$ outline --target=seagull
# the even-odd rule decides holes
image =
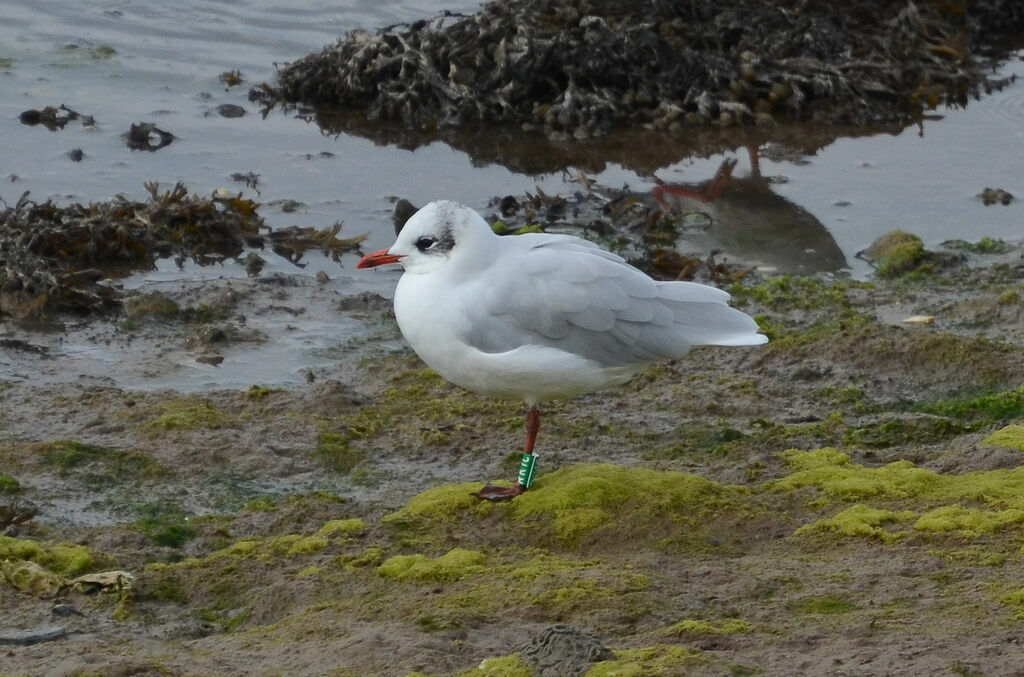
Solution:
[[[728,292],[691,281],[656,281],[621,258],[584,239],[566,234],[532,233],[499,237],[476,211],[459,203],[444,200],[429,203],[409,218],[391,247],[365,255],[356,266],[360,269],[398,263],[404,270],[394,294],[394,313],[403,336],[420,358],[443,378],[466,389],[494,397],[523,399],[527,405],[526,441],[518,478],[513,487],[488,484],[474,495],[489,501],[509,500],[525,492],[533,482],[537,458],[534,448],[540,424],[539,403],[549,400],[567,398],[625,383],[653,362],[683,357],[693,345],[742,346],[765,344],[767,340],[751,317],[728,305]]]

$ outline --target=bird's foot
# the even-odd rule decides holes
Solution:
[[[473,495],[479,499],[497,502],[510,500],[526,491],[526,487],[520,484],[517,484],[511,487],[505,486],[501,486],[488,483],[487,485]]]

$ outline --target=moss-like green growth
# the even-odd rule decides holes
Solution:
[[[790,605],[790,609],[795,613],[802,614],[829,615],[848,613],[859,608],[857,604],[843,597],[834,595],[804,597]]]
[[[518,653],[509,655],[485,659],[477,667],[457,673],[454,677],[538,677],[536,673],[529,664],[524,661]],[[418,672],[409,673],[404,677],[438,677],[426,673]]]
[[[875,265],[877,276],[884,278],[897,277],[917,269],[924,261],[926,253],[922,239],[915,235],[896,230],[879,237],[863,252],[864,256]]]
[[[913,525],[914,530],[932,532],[955,532],[964,538],[972,538],[1008,526],[1024,523],[1024,509],[1011,509],[996,511],[964,507],[960,505],[950,505],[934,509],[920,516]]]
[[[672,645],[656,645],[649,647],[614,651],[616,659],[597,663],[585,673],[584,677],[667,677],[686,674],[688,667],[692,668],[707,661],[704,654],[698,650]]]
[[[547,542],[552,536],[564,545],[579,545],[585,540],[594,540],[615,530],[636,537],[654,539],[679,531],[681,525],[699,526],[704,518],[727,506],[735,506],[735,501],[744,491],[738,487],[727,487],[695,475],[605,464],[580,464],[561,469],[538,478],[530,490],[504,506],[480,501],[471,495],[482,487],[479,483],[442,486],[417,495],[402,509],[384,518],[384,522],[399,527],[413,527],[428,523],[450,522],[467,515],[482,516],[498,509],[503,518],[530,525],[523,533],[540,542]]]
[[[156,544],[164,547],[179,548],[196,535],[196,530],[194,525],[190,523],[191,515],[175,504],[167,501],[153,502],[136,506],[136,511],[139,516],[136,527]]]
[[[1009,245],[1002,239],[988,237],[986,236],[975,242],[970,242],[962,239],[950,240],[942,242],[942,246],[953,250],[979,254],[1002,254],[1009,251]]]
[[[358,553],[341,555],[335,560],[339,565],[347,569],[355,569],[367,567],[379,567],[385,558],[386,551],[384,547],[377,545],[372,545]]]
[[[486,560],[486,556],[480,552],[456,548],[437,558],[429,558],[420,554],[395,556],[382,563],[378,569],[378,573],[383,576],[400,580],[431,581],[457,581],[468,575],[481,571]]]
[[[744,619],[730,618],[717,623],[705,620],[685,619],[670,626],[666,629],[665,634],[679,635],[686,634],[715,635],[729,635],[746,633],[752,630],[752,624]]]
[[[383,522],[398,526],[414,524],[424,521],[454,521],[459,515],[467,513],[479,515],[489,512],[495,508],[494,503],[482,502],[472,494],[484,486],[480,483],[461,483],[463,484],[444,485],[433,488],[416,495],[400,510],[384,517]]]
[[[131,321],[136,321],[143,318],[152,317],[163,319],[172,319],[178,316],[180,310],[179,305],[162,292],[153,291],[134,294],[125,298],[123,302],[123,309],[126,318]]]
[[[945,399],[916,405],[915,410],[947,417],[961,421],[967,430],[977,430],[996,423],[1007,423],[1024,418],[1024,387],[1004,391],[984,393],[963,398]]]
[[[327,536],[317,535],[303,537],[298,538],[288,546],[287,555],[292,556],[309,554],[320,551],[330,545]]]
[[[21,539],[0,535],[0,560],[26,560],[34,562],[54,572],[68,576],[76,576],[86,571],[93,566],[94,560],[93,554],[86,546],[46,543],[30,539]]]
[[[63,477],[74,471],[83,470],[82,478],[89,487],[96,489],[110,486],[122,482],[129,477],[137,479],[152,479],[162,476],[165,471],[149,456],[135,451],[118,449],[83,443],[73,440],[59,440],[41,445],[41,460],[46,464],[56,468]]]
[[[883,417],[878,420],[844,432],[843,441],[846,445],[880,448],[909,444],[930,444],[953,438],[964,432],[965,426],[958,422],[943,416],[919,416],[910,418],[897,415]]]
[[[0,473],[0,495],[7,494],[15,494],[21,491],[21,487],[17,479],[10,475]]]
[[[246,392],[246,398],[250,400],[261,401],[267,398],[271,394],[277,392],[281,392],[281,388],[275,388],[267,386],[253,385]]]
[[[867,468],[851,462],[848,455],[832,448],[824,448],[812,451],[790,450],[781,454],[795,472],[773,483],[776,489],[793,489],[809,486],[818,487],[825,495],[845,500],[860,500],[872,496],[898,497],[902,498],[919,495],[937,487],[944,480],[935,472],[917,467],[907,461],[898,461],[879,468]]]
[[[989,505],[1024,509],[1024,496],[1019,489],[1024,484],[1024,467],[965,473],[961,475],[943,475],[927,469],[917,467],[908,461],[899,461],[876,468],[869,468],[852,462],[847,454],[828,448],[811,451],[791,450],[782,454],[794,473],[771,484],[773,488],[817,487],[825,496],[845,500],[861,500],[867,497],[902,498],[913,497],[942,502],[980,501]]]
[[[850,309],[851,305],[849,293],[852,289],[871,288],[869,284],[846,280],[838,281],[825,281],[812,277],[786,274],[769,278],[755,285],[734,284],[729,290],[735,305],[743,306],[750,302],[756,302],[774,311],[783,312],[802,310],[826,309],[833,312]]]
[[[217,408],[209,399],[194,396],[174,399],[161,405],[162,414],[148,422],[148,427],[158,429],[188,429],[201,428],[216,429],[221,427],[225,422],[227,418],[226,414]]]
[[[1009,425],[991,434],[982,441],[982,444],[989,445],[1006,447],[1024,451],[1024,425]]]
[[[906,523],[918,516],[913,511],[896,511],[873,508],[859,504],[844,510],[830,518],[825,518],[799,528],[795,533],[796,535],[825,532],[839,534],[845,536],[865,536],[877,538],[886,542],[892,542],[903,536],[883,528],[885,524]]]
[[[577,542],[585,533],[593,531],[614,520],[632,530],[653,519],[669,517],[670,521],[695,519],[730,502],[726,488],[702,477],[685,473],[656,471],[643,468],[631,468],[605,464],[582,464],[562,469],[538,479],[531,490],[516,499],[512,505],[516,517],[524,521],[549,523],[557,537],[566,542]]]
[[[1024,620],[1024,587],[1005,594],[1000,597],[1000,601],[1012,609],[1016,618],[1020,620]]]
[[[317,536],[328,537],[333,537],[337,535],[346,536],[354,536],[364,533],[368,527],[364,520],[357,518],[331,520],[325,523],[317,532]]]
[[[21,591],[40,598],[53,598],[67,582],[66,578],[49,570],[33,561],[25,560],[11,560],[5,559],[0,561],[0,575],[12,586]]]
[[[362,450],[353,448],[351,444],[351,436],[343,433],[324,432],[318,436],[314,453],[330,470],[344,475],[350,473],[365,461],[365,454]]]

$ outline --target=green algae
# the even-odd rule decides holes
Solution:
[[[1024,523],[1024,509],[1012,509],[992,511],[958,505],[941,506],[924,514],[914,522],[913,527],[917,531],[942,533],[953,532],[964,538],[973,538],[1009,526]]]
[[[985,236],[976,242],[970,242],[965,240],[959,239],[945,241],[941,243],[943,247],[954,250],[977,254],[1002,254],[1009,251],[1010,246],[1002,239]]]
[[[770,488],[786,490],[807,487],[817,488],[825,498],[844,500],[862,500],[869,497],[896,499],[915,498],[941,503],[977,501],[990,506],[1024,509],[1024,494],[1019,490],[1024,484],[1024,467],[970,472],[958,475],[942,475],[904,460],[873,468],[853,463],[847,454],[831,448],[810,451],[792,450],[783,453],[783,457],[794,472],[790,475],[768,484]]]
[[[845,431],[842,437],[843,444],[873,448],[883,448],[908,444],[919,445],[936,443],[953,438],[968,430],[967,426],[943,416],[919,416],[912,418],[896,415],[887,415],[876,421]]]
[[[518,653],[505,656],[488,658],[483,660],[478,667],[456,673],[453,677],[537,677],[537,674],[529,664],[525,662]],[[409,673],[404,677],[437,677],[439,676],[420,672]]]
[[[869,468],[853,463],[848,455],[833,448],[824,448],[812,451],[790,450],[781,455],[795,472],[772,483],[772,487],[783,490],[790,490],[805,487],[816,487],[829,497],[850,501],[875,496],[903,498],[921,495],[937,489],[944,479],[932,471],[916,467],[908,461],[898,461],[879,468]]]
[[[384,523],[400,526],[418,524],[423,521],[453,522],[460,515],[468,513],[478,515],[486,514],[496,507],[493,503],[483,502],[473,495],[484,486],[480,483],[462,483],[451,485],[442,485],[420,493],[411,498],[403,508],[384,517]]]
[[[439,557],[429,558],[421,554],[395,556],[383,562],[378,568],[378,573],[383,576],[400,580],[449,582],[458,580],[481,571],[487,559],[485,555],[477,551],[456,548]]]
[[[869,468],[852,462],[847,454],[827,448],[808,452],[792,450],[783,455],[794,473],[764,486],[774,490],[813,488],[820,492],[815,504],[826,505],[833,501],[859,501],[835,515],[809,523],[796,530],[795,535],[829,533],[843,536],[876,538],[886,543],[893,543],[914,534],[944,534],[964,539],[974,539],[1001,529],[1018,528],[1024,523],[1024,495],[1018,490],[1024,480],[1024,467],[972,472],[956,475],[945,475],[915,466],[907,461],[899,461],[875,468]],[[896,509],[889,505],[879,507],[863,504],[868,500],[904,503],[909,499],[915,500],[914,510]]]
[[[136,528],[158,545],[173,548],[180,548],[188,541],[195,537],[197,530],[191,521],[193,516],[178,505],[169,501],[159,501],[151,503],[139,504],[135,509],[139,517],[135,524]]]
[[[917,517],[916,513],[909,511],[896,511],[874,508],[859,504],[844,510],[830,518],[825,518],[801,527],[793,534],[798,535],[823,532],[838,534],[844,536],[864,536],[877,538],[885,542],[892,542],[900,538],[902,534],[892,532],[882,527],[887,524],[905,523]]]
[[[673,645],[655,645],[650,647],[616,650],[614,660],[598,662],[585,673],[584,677],[670,677],[686,673],[686,669],[695,667],[707,662],[706,656],[700,650]]]
[[[751,632],[753,625],[748,621],[736,618],[727,618],[719,622],[691,619],[685,619],[670,626],[665,630],[665,634],[679,635],[686,634],[713,635],[731,635]]]
[[[0,495],[7,494],[15,494],[21,491],[21,487],[17,479],[10,475],[0,473]]]
[[[178,429],[193,429],[197,428],[216,429],[221,427],[227,422],[227,416],[223,411],[219,410],[213,402],[206,398],[192,396],[177,398],[160,404],[161,414],[150,420],[147,424],[148,428],[165,430]]]
[[[877,276],[883,278],[891,278],[900,276],[920,268],[925,261],[926,251],[922,239],[918,236],[898,230],[894,230],[876,239],[864,252],[865,258],[874,263]]]
[[[179,305],[165,294],[157,291],[141,292],[126,296],[123,302],[123,309],[125,317],[130,321],[135,321],[146,318],[173,319],[177,317],[180,311]]]
[[[680,525],[697,523],[701,517],[732,503],[743,490],[737,487],[726,487],[699,476],[684,473],[617,466],[609,464],[578,464],[541,476],[529,491],[504,506],[479,501],[471,494],[481,488],[479,484],[448,485],[431,489],[412,498],[404,508],[385,517],[385,523],[404,528],[422,527],[431,522],[438,523],[452,522],[465,515],[482,516],[496,511],[504,519],[512,518],[512,523],[527,523],[534,538],[542,540],[549,534],[565,545],[574,545],[606,529],[621,528],[637,535],[639,524],[663,523],[658,531],[677,530]]]
[[[834,615],[847,613],[859,609],[859,605],[844,597],[836,595],[814,595],[795,601],[790,606],[791,611],[798,614],[819,615]]]
[[[335,560],[337,564],[343,568],[351,570],[367,567],[377,568],[385,559],[386,553],[385,547],[378,545],[371,545],[359,553],[339,555]]]
[[[366,456],[364,451],[353,448],[351,444],[352,439],[349,435],[333,432],[322,432],[318,436],[314,454],[321,459],[329,469],[340,474],[346,475],[352,472],[365,461]]]
[[[331,520],[325,523],[317,532],[317,536],[328,537],[332,537],[336,535],[347,536],[353,536],[362,534],[367,530],[368,526],[364,520],[357,518]]]
[[[44,464],[56,468],[61,476],[67,476],[76,471],[90,489],[106,488],[124,482],[126,478],[141,479],[155,479],[165,475],[167,471],[149,456],[136,451],[119,449],[84,443],[74,440],[57,440],[40,445],[40,459]]]
[[[1016,619],[1024,621],[1024,588],[1020,588],[1005,594],[1000,597],[1000,601],[1004,604],[1010,607]]]
[[[47,543],[31,539],[22,539],[0,535],[0,560],[22,560],[31,561],[56,573],[67,576],[80,575],[92,567],[95,561],[92,553],[87,546],[52,543]]]
[[[1024,387],[1011,390],[978,394],[962,398],[954,398],[922,403],[915,406],[915,410],[947,417],[963,422],[967,430],[975,430],[998,423],[1007,423],[1024,418]]]
[[[531,489],[512,502],[512,511],[518,520],[536,523],[542,519],[562,542],[576,542],[584,535],[613,522],[637,530],[643,523],[666,517],[672,522],[688,522],[731,502],[730,489],[699,476],[684,473],[617,466],[609,464],[582,464],[558,470],[539,478]]]
[[[1024,451],[1024,425],[1009,425],[991,434],[982,441],[983,445],[1001,446]]]
[[[870,289],[873,285],[849,280],[837,281],[824,281],[813,277],[785,274],[780,276],[769,278],[758,284],[750,285],[736,283],[729,290],[734,305],[742,306],[749,302],[756,302],[772,310],[780,312],[825,309],[832,311],[851,308],[850,291],[856,289]]]

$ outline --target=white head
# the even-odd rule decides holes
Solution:
[[[388,263],[399,263],[408,273],[417,274],[429,273],[443,267],[450,270],[475,268],[479,264],[486,264],[491,242],[497,238],[484,219],[472,209],[452,201],[443,200],[429,203],[408,219],[395,242],[390,248],[366,255],[359,261],[358,268],[366,268]]]

